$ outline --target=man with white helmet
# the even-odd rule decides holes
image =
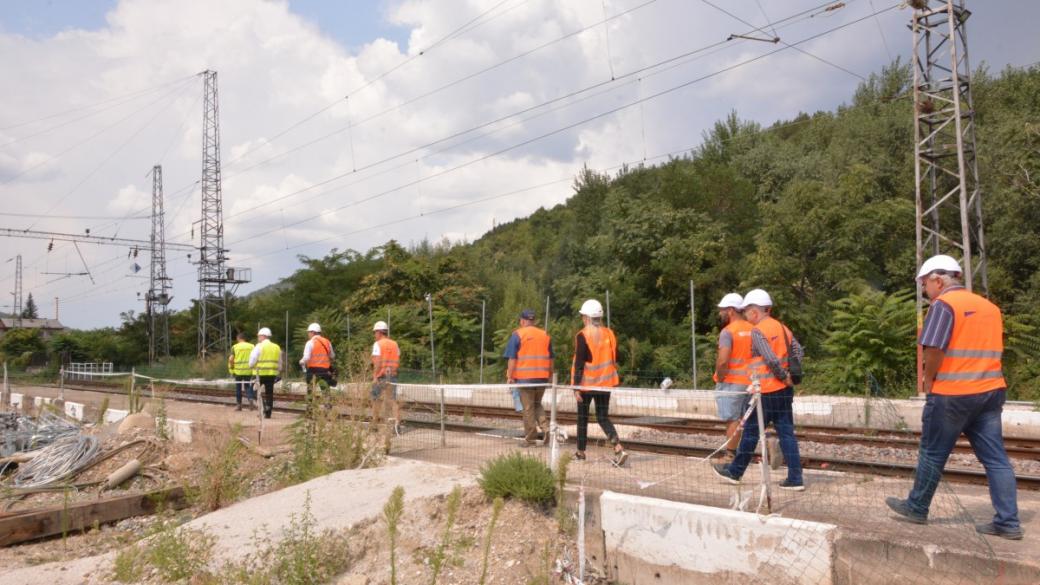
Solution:
[[[575,335],[575,352],[571,374],[571,385],[596,388],[613,388],[620,384],[617,368],[617,342],[614,333],[602,323],[603,307],[597,300],[591,299],[584,302],[580,311],[584,327]],[[577,403],[577,451],[574,457],[579,460],[586,460],[587,433],[590,405],[594,402],[597,422],[613,446],[615,466],[623,466],[627,459],[627,455],[609,418],[610,391],[581,389],[574,392]]]
[[[918,463],[913,486],[906,500],[890,497],[885,502],[891,509],[908,521],[922,524],[926,523],[931,502],[948,458],[960,435],[966,435],[976,456],[985,468],[991,500],[995,513],[992,522],[975,527],[978,532],[1018,541],[1024,537],[1018,514],[1015,476],[1004,447],[1002,432],[1002,408],[1005,402],[1007,385],[1002,373],[1003,325],[1000,308],[988,300],[967,290],[961,283],[962,267],[953,257],[938,254],[924,262],[916,277],[931,302],[918,342],[924,354],[923,390],[927,395],[922,415],[922,427]]]
[[[736,454],[736,449],[740,439],[740,420],[747,407],[750,396],[747,391],[751,382],[748,370],[752,352],[752,334],[753,326],[743,318],[741,311],[743,297],[737,293],[727,293],[717,305],[720,320],[723,326],[719,336],[715,372],[712,379],[716,382],[716,395],[717,415],[719,419],[727,422],[726,435],[728,439],[726,448],[731,460]]]
[[[373,419],[373,425],[378,423],[385,408],[385,404],[389,402],[392,408],[395,430],[399,430],[399,426],[401,422],[400,407],[396,399],[396,388],[397,376],[400,363],[400,350],[398,344],[389,337],[389,328],[387,323],[383,321],[377,321],[373,327],[375,342],[372,348],[373,380],[371,391]]]
[[[270,340],[271,332],[269,328],[263,327],[258,332],[258,343],[254,346],[249,359],[249,366],[255,372],[264,391],[263,412],[265,418],[271,418],[272,414],[274,395],[274,384],[283,371],[281,347]]]
[[[321,326],[317,323],[311,323],[307,329],[308,340],[304,348],[303,354],[299,364],[305,371],[305,377],[307,385],[307,395],[309,399],[312,391],[311,384],[313,380],[324,380],[327,385],[323,390],[328,406],[329,394],[329,389],[333,384],[332,369],[335,357],[335,353],[331,342],[322,335]]]
[[[760,401],[765,425],[773,424],[779,438],[780,449],[788,466],[788,477],[779,484],[782,490],[805,491],[798,445],[794,433],[793,410],[794,383],[790,374],[791,359],[801,359],[801,348],[791,332],[785,325],[771,316],[772,301],[766,290],[754,289],[745,295],[742,305],[745,317],[754,327],[752,331],[752,350],[749,370],[753,381],[757,380],[761,389]],[[759,427],[757,417],[749,417],[733,461],[728,464],[714,464],[713,469],[717,475],[731,483],[738,483],[750,462],[759,439]]]

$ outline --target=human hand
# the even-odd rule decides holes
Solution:
[[[575,391],[574,393],[576,401],[580,403],[583,402],[583,399],[580,391]]]

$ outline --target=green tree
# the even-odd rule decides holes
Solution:
[[[25,306],[20,316],[23,318],[31,319],[35,319],[39,318],[38,308],[34,300],[31,291],[28,295]]]

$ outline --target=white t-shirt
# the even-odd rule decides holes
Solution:
[[[379,345],[377,341],[374,345],[373,343],[372,356],[380,356],[381,354],[381,350]]]

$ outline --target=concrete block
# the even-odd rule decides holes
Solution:
[[[633,394],[622,392],[616,392],[612,399],[612,411],[618,414],[634,415],[649,414],[672,413],[678,409],[678,396],[643,394]]]
[[[22,410],[23,398],[23,393],[13,393],[13,391],[10,395],[10,404],[13,409],[18,410]]]
[[[794,415],[832,416],[833,408],[830,403],[815,401],[803,401],[795,399],[793,403],[793,411]]]
[[[189,420],[168,419],[167,424],[170,436],[175,442],[184,443],[192,443],[192,426],[193,422]]]
[[[750,513],[604,491],[600,499],[602,524],[608,558],[613,566],[611,577],[617,581],[631,583],[732,583],[754,576],[773,582],[796,584],[833,585],[833,559],[838,530],[834,525],[777,517],[765,517]]]
[[[49,405],[53,403],[53,398],[49,397],[44,397],[38,396],[33,398],[33,404],[36,409],[40,409],[45,405]]]
[[[1002,414],[1003,427],[1005,436],[1024,438],[1040,438],[1040,412],[1017,410],[1004,410]]]
[[[112,409],[110,408],[105,411],[104,419],[105,423],[113,423],[121,421],[129,415],[129,410]]]
[[[84,411],[85,407],[83,404],[74,402],[65,402],[64,407],[64,411],[67,416],[76,420],[82,421],[84,418]]]

